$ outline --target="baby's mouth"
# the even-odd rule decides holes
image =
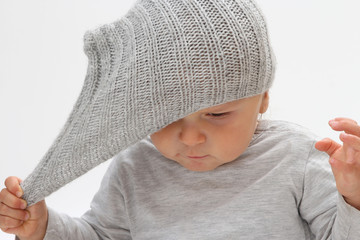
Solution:
[[[202,156],[187,156],[187,158],[200,160],[205,158],[209,156],[210,155],[204,155]]]

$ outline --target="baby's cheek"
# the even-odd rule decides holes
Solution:
[[[150,135],[152,142],[158,151],[163,155],[168,158],[171,158],[174,146],[173,148],[171,141],[167,140],[166,135],[160,132]]]
[[[249,145],[251,138],[249,139],[246,137],[235,137],[237,138],[229,139],[226,143],[225,141],[222,147],[223,150],[222,150],[225,161],[230,162],[236,159],[242,154],[244,153]]]

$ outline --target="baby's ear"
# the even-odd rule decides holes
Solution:
[[[263,114],[264,113],[267,111],[269,104],[269,93],[267,90],[264,94],[263,92],[263,96],[260,108],[259,113]]]

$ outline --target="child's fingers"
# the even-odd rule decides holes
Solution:
[[[21,181],[22,180],[16,177],[8,177],[5,181],[5,185],[6,187],[9,191],[10,192],[20,198],[23,194],[23,191],[20,186]]]
[[[347,145],[347,147],[351,147],[352,149],[356,151],[360,151],[360,137],[353,135],[345,133],[341,133],[340,135],[340,139],[344,144],[344,146]]]
[[[336,119],[329,121],[329,124],[333,130],[338,131],[343,131],[349,134],[360,136],[360,126],[354,120],[343,118],[336,118]]]
[[[349,118],[340,117],[336,117],[338,118],[334,118],[333,120],[338,121],[344,121],[351,122],[355,124],[356,124],[358,123],[354,120]]]
[[[0,193],[0,203],[4,204],[9,207],[15,209],[26,209],[27,205],[26,201],[14,195],[6,188],[4,188]]]
[[[30,217],[30,216],[29,212],[25,210],[15,209],[9,207],[5,204],[0,202],[0,215],[3,216],[11,217],[13,219],[24,221],[28,220]]]
[[[1,216],[0,214],[0,227],[4,232],[9,229],[14,228],[21,226],[24,222],[23,221],[14,219],[6,216]]]
[[[341,144],[338,143],[328,138],[326,138],[319,141],[315,144],[315,148],[320,151],[326,152],[329,156],[332,156],[340,147],[341,149]]]
[[[22,226],[22,224],[19,225],[19,226],[11,228],[2,228],[2,231],[6,233],[11,234],[17,235],[19,232]]]

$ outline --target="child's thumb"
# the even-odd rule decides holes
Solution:
[[[331,139],[327,138],[324,139],[319,141],[315,144],[315,148],[320,151],[325,152],[331,157],[338,149],[342,147],[342,145],[336,142]]]
[[[8,177],[5,181],[5,185],[9,192],[20,198],[23,194],[23,191],[21,187],[20,188],[21,179],[17,177],[11,176],[12,177]]]

